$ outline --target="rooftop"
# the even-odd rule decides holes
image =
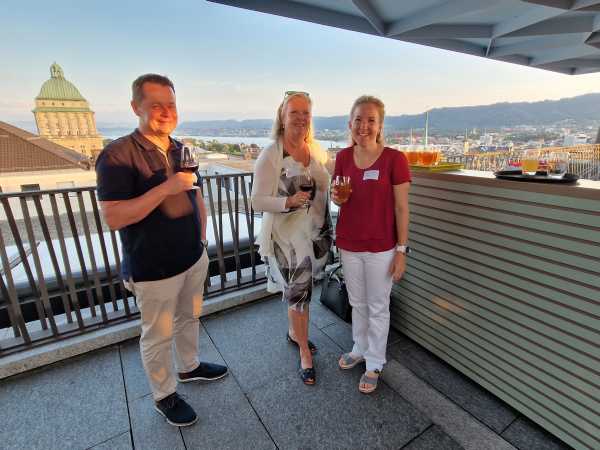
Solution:
[[[284,304],[275,296],[201,319],[200,349],[203,360],[217,361],[228,365],[231,375],[215,383],[181,385],[180,391],[196,409],[200,418],[196,425],[179,430],[169,425],[153,410],[149,387],[142,368],[137,339],[132,340],[0,381],[0,401],[6,413],[0,427],[5,449],[129,449],[254,448],[258,449],[327,448],[387,448],[411,450],[507,449],[536,450],[565,450],[569,448],[498,399],[402,334],[391,331],[388,349],[389,361],[383,374],[383,381],[374,395],[366,396],[356,391],[362,368],[343,372],[337,368],[337,356],[351,345],[351,328],[319,304],[317,291],[311,307],[310,336],[319,348],[316,360],[318,382],[312,387],[302,385],[297,373],[297,351],[285,341],[286,324]]]
[[[80,153],[50,141],[44,138],[4,122],[0,121],[0,173],[64,169],[81,168],[87,168],[88,158]]]

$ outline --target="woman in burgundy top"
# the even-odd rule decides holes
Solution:
[[[352,324],[354,345],[351,351],[340,356],[339,364],[342,369],[350,369],[365,360],[366,370],[359,383],[359,390],[364,393],[373,392],[376,388],[379,375],[386,361],[385,356],[390,319],[389,307],[392,282],[400,280],[405,270],[409,222],[408,193],[411,179],[406,158],[401,152],[383,145],[384,104],[376,97],[362,96],[356,100],[351,110],[349,126],[353,145],[337,153],[334,175],[334,180],[338,177],[350,177],[351,193],[345,200],[336,186],[332,187],[332,199],[340,208],[336,231],[336,244],[340,251],[352,312]]]

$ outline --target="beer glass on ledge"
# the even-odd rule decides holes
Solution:
[[[548,177],[558,179],[562,178],[568,171],[569,157],[569,152],[551,152],[548,158]]]
[[[526,150],[523,155],[521,163],[522,174],[525,175],[531,176],[535,175],[538,169],[540,153],[539,150]]]

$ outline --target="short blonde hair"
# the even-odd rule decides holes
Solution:
[[[384,138],[383,127],[385,116],[385,106],[383,102],[378,98],[374,96],[368,95],[363,95],[356,99],[352,106],[350,114],[350,121],[352,121],[355,110],[358,106],[365,104],[371,104],[375,106],[378,112],[381,124],[381,128],[377,136],[376,141],[378,143],[384,143]],[[350,141],[353,146],[357,143],[353,139],[350,133]]]

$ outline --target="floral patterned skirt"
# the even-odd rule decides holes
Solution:
[[[283,292],[283,301],[287,303],[290,309],[302,312],[311,299],[313,284],[313,280],[322,278],[324,274],[324,268],[328,259],[332,241],[331,232],[331,222],[327,204],[324,209],[320,208],[301,209],[279,214],[274,223],[272,233],[274,256],[266,258],[267,275],[271,290]],[[314,217],[317,213],[321,217]]]

